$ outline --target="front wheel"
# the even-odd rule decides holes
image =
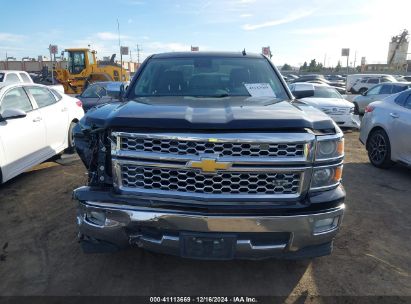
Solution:
[[[368,140],[367,144],[368,156],[371,163],[376,167],[385,169],[390,167],[394,164],[391,159],[391,151],[390,142],[388,136],[385,131],[380,129],[372,132]]]
[[[66,153],[71,154],[73,154],[75,152],[74,137],[73,130],[77,123],[71,121],[68,133],[68,148],[66,149]]]

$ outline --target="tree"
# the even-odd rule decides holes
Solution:
[[[281,70],[283,71],[287,71],[292,70],[292,69],[291,65],[290,65],[286,63],[282,66]]]
[[[315,72],[317,69],[317,64],[315,59],[312,59],[309,65],[308,70],[308,71],[313,72]]]
[[[300,67],[300,70],[303,71],[307,70],[307,62],[305,61],[303,65],[303,66]]]
[[[341,70],[342,66],[341,67],[341,63],[339,60],[336,67],[335,66],[335,71],[338,72]]]

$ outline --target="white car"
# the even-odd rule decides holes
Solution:
[[[28,73],[24,71],[10,70],[0,70],[0,84],[9,83],[33,83],[33,81],[31,77]]]
[[[314,96],[302,98],[300,100],[307,104],[319,109],[331,117],[336,122],[339,127],[348,128],[360,128],[360,121],[358,115],[354,115],[354,104],[344,99],[340,93],[334,88],[323,84],[307,83],[294,83],[289,86],[291,91],[294,92],[298,88],[301,90],[314,90]]]
[[[77,99],[58,92],[44,85],[16,83],[12,84],[0,83],[0,183],[3,183],[32,167],[68,149],[73,149],[74,145],[72,131],[77,122],[84,116],[81,102]]]

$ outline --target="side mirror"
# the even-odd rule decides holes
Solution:
[[[368,91],[365,91],[361,93],[362,96],[366,96]]]
[[[14,119],[23,118],[27,116],[26,112],[20,109],[19,109],[9,108],[11,109],[7,109],[2,112],[1,115],[0,121],[4,121]]]
[[[294,96],[298,99],[300,99],[314,96],[314,89],[315,91],[314,85],[313,85],[309,83],[296,83],[292,92]]]

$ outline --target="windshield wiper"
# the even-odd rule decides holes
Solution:
[[[269,106],[286,100],[282,99],[277,99],[279,100],[274,100],[263,105],[265,106]],[[294,100],[289,101],[291,102]]]
[[[222,98],[232,96],[228,93],[220,93],[222,94],[210,95],[195,95],[189,96],[187,97],[203,98]]]

